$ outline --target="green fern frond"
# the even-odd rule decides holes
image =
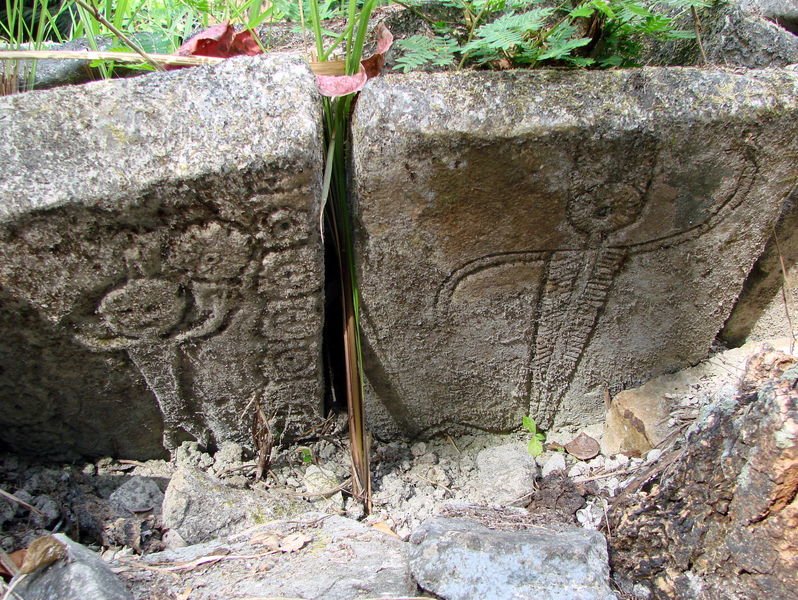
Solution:
[[[459,46],[456,41],[449,37],[437,37],[432,38],[421,35],[415,35],[399,41],[394,45],[402,52],[394,69],[402,71],[406,73],[427,66],[446,66],[452,64],[455,54],[459,51]]]

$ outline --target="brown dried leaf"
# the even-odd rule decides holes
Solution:
[[[372,527],[382,532],[397,538],[401,539],[391,528],[386,522],[381,521],[376,523],[372,524]]]
[[[595,439],[589,436],[584,433],[580,433],[578,436],[564,446],[565,450],[570,454],[581,460],[588,460],[593,458],[599,454],[600,450],[600,445]]]
[[[19,571],[24,574],[30,574],[41,568],[45,567],[66,556],[66,546],[61,542],[52,536],[44,536],[34,540],[27,549],[23,563]]]
[[[284,537],[278,549],[284,552],[294,552],[299,550],[312,540],[312,537],[303,533],[295,533]]]

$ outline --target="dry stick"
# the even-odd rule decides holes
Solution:
[[[94,51],[61,51],[29,50],[17,50],[13,51],[3,50],[0,54],[0,60],[24,60],[47,59],[74,60],[113,60],[117,62],[140,63],[143,59],[134,53],[126,52]],[[217,64],[225,59],[217,57],[191,56],[183,56],[160,54],[148,54],[150,61],[164,65],[187,66],[200,66]]]
[[[0,488],[0,496],[1,496],[24,507],[40,516],[44,517],[45,515],[35,507],[28,503],[20,499],[14,495]]]
[[[787,296],[787,289],[789,286],[788,276],[780,246],[777,234],[774,227],[773,233],[777,251],[779,258],[783,281],[782,288],[782,296],[784,304],[785,312],[789,328],[790,349],[790,354],[793,354],[795,343],[795,332],[792,320],[790,307]]]
[[[160,64],[152,60],[148,54],[137,44],[118,29],[103,16],[96,7],[87,3],[83,0],[76,0],[74,2],[86,10],[98,21],[113,33],[125,44],[142,57],[145,61],[153,66],[156,70],[165,71],[164,67]]]
[[[695,6],[691,6],[691,10],[692,16],[694,20],[694,28],[696,39],[702,59],[703,65],[708,64],[708,60],[705,51],[702,41],[701,34],[701,22],[696,9]]]

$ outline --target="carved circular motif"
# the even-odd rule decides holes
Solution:
[[[251,257],[249,237],[233,228],[216,222],[211,222],[204,225],[195,225],[189,228],[173,242],[167,261],[172,266],[187,271],[192,279],[200,279],[215,281],[238,277]]]
[[[263,231],[258,237],[262,238],[266,246],[272,248],[285,248],[305,241],[308,235],[308,217],[307,212],[286,207],[281,207],[275,209],[262,217],[260,221],[260,226]]]
[[[155,279],[133,279],[120,288],[111,291],[102,299],[98,307],[98,312],[114,332],[133,338],[154,337],[164,335],[182,320],[186,307],[186,299],[179,285],[170,281]]]
[[[584,234],[607,234],[623,228],[635,222],[639,217],[643,207],[645,199],[643,193],[633,186],[622,183],[607,183],[595,186],[571,199],[568,205],[568,218],[573,227]]]

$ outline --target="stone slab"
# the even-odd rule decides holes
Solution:
[[[174,597],[190,587],[192,600],[216,600],[222,598],[279,598],[341,600],[415,597],[417,589],[411,575],[404,543],[397,538],[359,522],[339,516],[316,513],[306,513],[295,518],[263,524],[226,539],[148,555],[140,559],[143,564],[160,568],[200,561],[209,556],[222,557],[218,562],[207,562],[205,567],[171,572],[136,569],[135,563],[126,562],[127,570],[120,575],[128,583],[136,600],[148,600],[155,592],[166,597]],[[303,541],[290,544],[299,535]]]
[[[144,458],[162,454],[161,432],[167,450],[190,438],[212,446],[228,440],[251,445],[252,400],[260,402],[267,416],[279,411],[303,426],[319,417],[322,394],[320,352],[323,270],[318,225],[321,167],[320,104],[312,74],[300,60],[277,57],[236,58],[219,65],[0,98],[0,160],[4,175],[0,187],[0,433],[2,441],[24,453],[56,455],[103,455]]]
[[[445,600],[513,600],[521,598],[534,598],[540,600],[618,600],[610,589],[606,542],[602,534],[571,526],[553,528],[539,527],[518,531],[504,531],[492,530],[470,519],[434,517],[425,522],[411,537],[410,562],[413,574],[421,588]]]
[[[605,72],[446,73],[387,77],[370,83],[360,96],[353,122],[353,167],[369,420],[376,435],[420,435],[476,429],[499,431],[519,428],[523,414],[531,414],[543,428],[601,422],[605,395],[702,360],[730,311],[747,273],[760,253],[790,185],[782,176],[794,162],[798,77],[794,72],[647,68]]]

